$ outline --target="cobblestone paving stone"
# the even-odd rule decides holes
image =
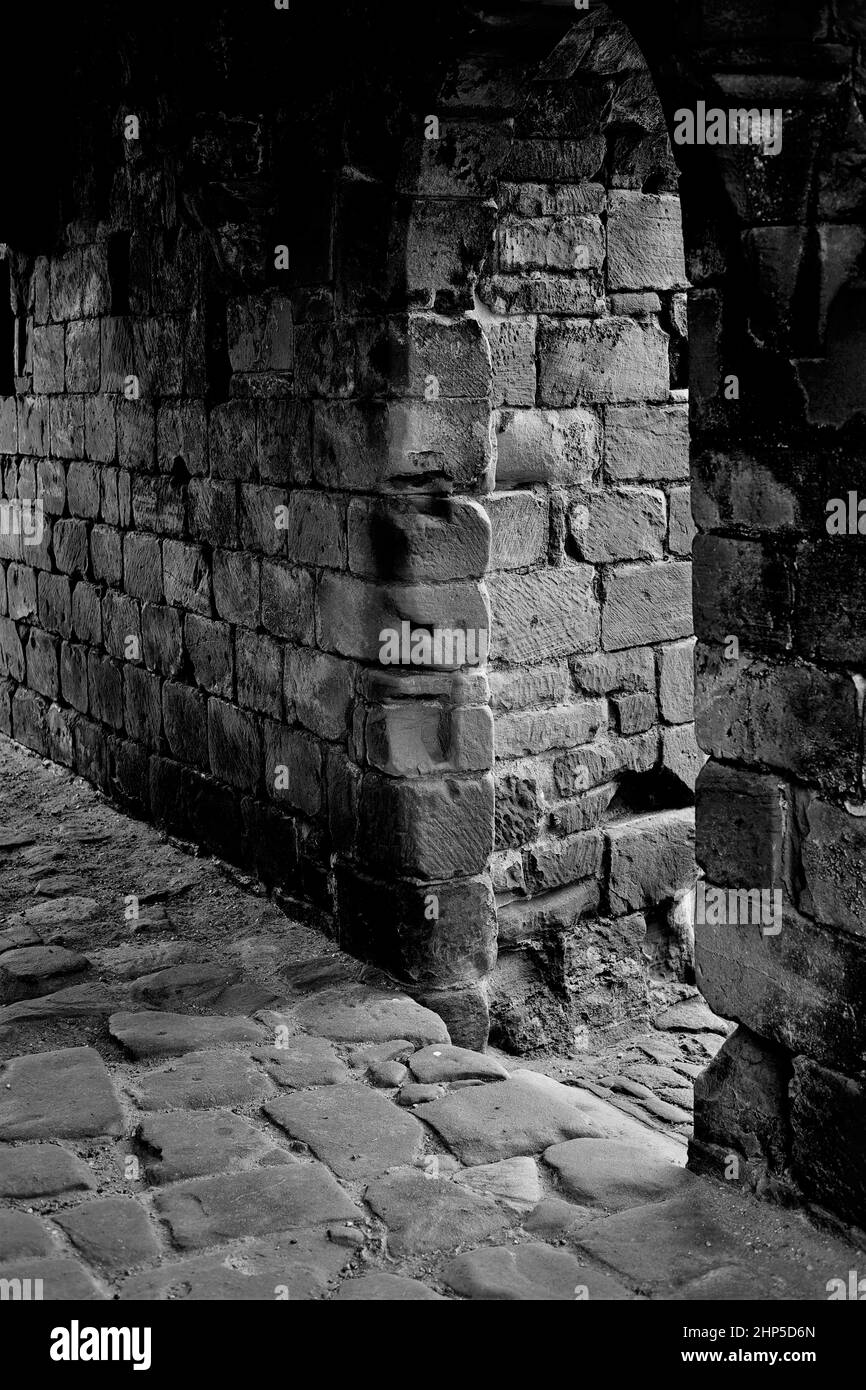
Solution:
[[[0,738],[0,1279],[41,1278],[45,1299],[364,1300],[824,1299],[827,1281],[857,1267],[858,1251],[795,1215],[685,1171],[692,1082],[728,1031],[693,992],[665,1005],[651,1031],[579,1058],[518,1059],[453,1047],[443,1021],[337,950],[303,908],[275,901],[241,875],[117,813],[86,785]]]

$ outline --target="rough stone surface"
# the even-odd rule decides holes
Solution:
[[[74,1245],[90,1263],[113,1270],[125,1271],[158,1258],[160,1251],[155,1232],[140,1204],[129,1198],[109,1198],[104,1200],[91,1202],[61,1213],[55,1218]]]
[[[503,1066],[494,1058],[448,1045],[439,1047],[433,1046],[422,1049],[414,1053],[410,1060],[410,1069],[418,1082],[432,1084],[463,1079],[501,1080],[506,1079],[508,1074]]]
[[[382,1178],[366,1189],[366,1200],[388,1229],[388,1249],[394,1255],[414,1255],[456,1248],[486,1239],[501,1232],[513,1220],[495,1202],[455,1183],[425,1176],[415,1171],[404,1171]]]
[[[90,1048],[77,1047],[58,1053],[45,1053],[22,1057],[0,1065],[0,1140],[30,1139],[83,1138],[102,1135],[116,1135],[123,1132],[123,1116],[108,1072],[99,1054]]]
[[[367,1179],[395,1166],[412,1163],[421,1152],[425,1132],[417,1121],[374,1091],[353,1084],[344,1086],[332,1086],[308,1093],[299,1093],[268,1103],[266,1113],[293,1138],[304,1143],[339,1176],[349,1180]]]
[[[211,1111],[193,1115],[175,1114],[152,1116],[139,1126],[138,1137],[144,1151],[144,1166],[150,1181],[160,1185],[185,1179],[212,1175],[244,1168],[255,1162],[279,1162],[285,1157],[268,1136],[245,1120],[229,1111]]]
[[[301,1222],[315,1226],[330,1221],[362,1219],[363,1213],[340,1188],[323,1165],[298,1161],[249,1173],[200,1180],[156,1194],[155,1207],[170,1229],[174,1240],[181,1249],[192,1249],[215,1245],[244,1236],[257,1236],[283,1231]]]
[[[610,1212],[623,1210],[670,1198],[698,1180],[691,1174],[660,1159],[655,1159],[642,1148],[617,1141],[586,1139],[553,1146],[544,1153],[544,1161],[556,1172],[561,1190],[573,1201],[589,1207],[600,1207]]]
[[[405,995],[389,994],[362,986],[353,986],[346,990],[325,992],[300,1005],[296,1013],[296,1021],[303,1031],[343,1042],[384,1041],[395,1038],[408,1038],[417,1043],[450,1042],[447,1029],[441,1019],[430,1011],[416,1004]]]
[[[246,1018],[203,1018],[171,1013],[116,1013],[109,1021],[110,1032],[131,1056],[138,1058],[176,1056],[205,1049],[209,1046],[257,1042],[262,1042],[262,1029]]]
[[[580,1263],[573,1254],[538,1244],[527,1244],[516,1247],[492,1247],[457,1256],[443,1271],[445,1282],[459,1294],[472,1300],[503,1301],[524,1301],[627,1300],[635,1296],[614,1277]]]
[[[7,1198],[34,1198],[49,1197],[91,1188],[95,1185],[93,1176],[87,1165],[74,1155],[54,1144],[19,1144],[14,1147],[6,1146],[0,1148],[0,1196]]]
[[[244,1106],[262,1097],[267,1086],[254,1062],[245,1055],[224,1051],[192,1051],[166,1067],[151,1071],[137,1078],[133,1086],[139,1105],[144,1111],[159,1111],[177,1109],[206,1109],[217,1106]]]

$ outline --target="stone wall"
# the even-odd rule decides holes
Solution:
[[[488,344],[519,366],[520,331],[487,333],[484,313],[538,323],[542,392],[608,322],[626,341],[658,343],[660,334],[634,314],[550,313],[527,301],[515,316],[474,294],[499,221],[505,255],[520,254],[492,185],[546,184],[557,148],[574,162],[553,187],[604,186],[609,220],[618,192],[662,196],[650,173],[668,136],[640,125],[645,76],[626,81],[606,114],[617,158],[601,172],[592,84],[572,82],[559,107],[541,82],[535,109],[519,93],[576,21],[572,4],[504,0],[439,6],[419,42],[416,14],[404,5],[338,4],[239,14],[217,4],[185,28],[170,11],[126,14],[122,36],[99,4],[77,6],[44,35],[43,82],[27,150],[11,135],[1,234],[10,244],[16,361],[1,373],[4,494],[42,489],[50,505],[45,542],[3,559],[1,718],[12,733],[226,853],[233,852],[332,907],[349,948],[377,958],[442,1007],[456,1037],[483,1038],[494,953],[491,695],[483,673],[382,672],[378,633],[393,622],[485,626],[491,592],[514,583],[514,571],[488,571],[492,533],[480,501],[512,491],[495,472]],[[689,293],[689,401],[695,546],[698,741],[710,759],[697,784],[697,854],[711,887],[782,893],[782,931],[770,936],[748,922],[698,927],[696,977],[712,1008],[741,1025],[699,1086],[694,1161],[766,1189],[813,1201],[863,1226],[863,715],[862,585],[857,500],[863,453],[864,24],[851,3],[617,3],[656,79],[669,131],[678,109],[708,102],[783,111],[785,140],[774,156],[740,145],[677,147]],[[626,401],[501,402],[505,412],[584,411],[605,417],[601,471],[576,484],[602,518],[625,482],[652,494],[681,478],[615,479],[609,472],[612,411],[647,406],[645,391]],[[605,644],[604,607],[629,613],[628,575],[686,569],[666,531],[667,558],[601,562],[601,652],[628,650]],[[597,563],[579,547],[555,483],[546,495],[560,521],[536,583]],[[524,168],[501,174],[517,119],[562,122]],[[346,680],[354,672],[343,728],[315,726],[343,696],[304,697],[300,682]],[[474,143],[425,139],[426,116],[474,121]],[[274,488],[295,520],[291,553],[263,526]],[[295,779],[279,800],[265,781],[269,729]],[[187,710],[193,731],[179,759],[168,742],[167,700]],[[574,683],[548,694],[535,712],[609,697]],[[272,654],[271,676],[245,680],[245,632]],[[585,672],[592,654],[581,631],[571,647],[538,660]],[[610,690],[616,742],[621,714],[639,718],[641,690]],[[854,493],[854,526],[828,530],[828,506]],[[533,871],[539,832],[530,823],[514,847]],[[4,89],[9,133],[33,103]],[[9,52],[29,51],[22,18],[10,16]],[[250,622],[255,582],[280,591]],[[332,531],[304,527],[306,512],[346,518]],[[624,160],[636,181],[619,191],[605,176]],[[141,142],[124,142],[123,116],[142,114]],[[145,382],[139,401],[124,400],[119,372]],[[120,657],[139,620],[142,657]],[[275,271],[274,248],[291,245],[291,271]],[[679,648],[664,632],[639,646]]]
[[[677,920],[678,905],[694,882],[692,794],[700,762],[692,721],[691,514],[689,501],[686,280],[676,171],[651,78],[631,37],[603,6],[595,6],[519,85],[512,138],[498,188],[496,233],[476,288],[478,318],[490,345],[496,438],[495,490],[486,503],[493,527],[489,579],[493,624],[491,686],[496,738],[496,847],[493,872],[499,910],[499,964],[491,985],[496,1039],[516,1048],[585,1046],[592,1036],[626,1027],[648,1012],[651,974],[682,976],[689,968]]]

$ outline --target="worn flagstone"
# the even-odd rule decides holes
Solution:
[[[124,1118],[107,1069],[99,1054],[91,1048],[79,1047],[19,1057],[0,1065],[0,1140],[76,1138],[122,1134],[124,1127]]]
[[[355,1083],[296,1093],[266,1103],[265,1110],[269,1117],[293,1138],[304,1143],[341,1178],[363,1180],[395,1167],[413,1163],[423,1150],[424,1130],[417,1120],[376,1091]]]
[[[205,1179],[167,1189],[158,1193],[154,1200],[157,1211],[167,1222],[177,1245],[183,1249],[201,1248],[248,1236],[259,1236],[281,1231],[296,1225],[316,1225],[339,1220],[363,1220],[364,1214],[340,1187],[324,1165],[311,1161],[293,1161],[288,1164],[230,1176]]]

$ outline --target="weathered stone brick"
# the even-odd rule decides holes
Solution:
[[[211,573],[203,550],[199,547],[167,539],[162,546],[162,581],[156,591],[141,596],[158,601],[164,596],[168,605],[176,604],[188,612],[209,615],[211,611]]]
[[[67,497],[70,511],[74,517],[93,519],[98,518],[100,507],[100,485],[99,470],[92,464],[81,462],[74,462],[69,465],[67,480]]]
[[[610,195],[607,229],[608,270],[610,287],[615,290],[633,290],[648,289],[665,290],[686,288],[687,280],[683,254],[683,240],[679,197],[667,194],[656,195],[616,189]]]
[[[575,406],[583,404],[641,401],[666,401],[669,389],[668,338],[653,324],[644,324],[627,317],[594,320],[545,320],[540,323],[538,333],[538,400],[544,406]]]
[[[162,728],[160,679],[141,667],[127,664],[124,669],[124,708],[126,732],[135,739],[154,749],[159,749]]]
[[[525,757],[555,749],[566,749],[592,742],[601,728],[607,726],[607,709],[604,701],[595,700],[557,706],[553,708],[499,715],[496,722],[496,750],[498,758]]]
[[[473,501],[448,497],[407,499],[363,497],[351,500],[348,509],[348,548],[350,569],[356,574],[383,581],[394,580],[406,583],[480,577],[486,572],[490,551],[490,525],[483,509]]]
[[[210,767],[215,776],[240,790],[253,791],[257,790],[261,775],[261,744],[258,726],[253,718],[221,700],[211,699],[208,703],[208,740]]]
[[[688,407],[680,405],[616,407],[607,411],[605,430],[605,469],[611,481],[655,481],[687,479],[689,475]]]
[[[230,629],[227,624],[189,615],[184,620],[185,641],[195,680],[202,687],[212,694],[231,699],[233,691],[233,652]]]
[[[213,574],[214,602],[217,614],[220,618],[252,628],[258,626],[260,603],[260,562],[258,558],[243,552],[215,551],[213,558]]]
[[[470,491],[486,478],[492,462],[488,402],[423,401],[398,403],[316,403],[314,419],[314,476],[321,487],[375,490],[395,486],[429,491],[431,478],[458,491]]]
[[[93,526],[90,537],[90,551],[93,576],[97,581],[119,586],[122,578],[123,568],[122,533],[107,526]]]
[[[566,838],[530,848],[524,856],[526,881],[534,893],[546,893],[585,879],[599,877],[602,869],[603,837],[599,831],[571,835]]]
[[[97,317],[107,314],[110,310],[111,287],[109,277],[107,247],[105,241],[94,244],[84,245],[81,252],[80,298],[82,315],[86,317]]]
[[[269,715],[278,720],[283,716],[283,662],[282,647],[266,636],[238,629],[235,635],[235,645],[238,703],[244,707]]]
[[[706,756],[697,746],[693,724],[684,724],[662,730],[662,767],[672,773],[689,791],[694,792],[696,779],[706,760]]]
[[[66,574],[86,574],[88,563],[88,528],[84,521],[61,519],[55,523],[53,530],[53,545],[55,561],[59,570]]]
[[[100,506],[102,518],[105,522],[115,526],[120,524],[119,472],[115,467],[100,469]]]
[[[694,854],[695,829],[693,808],[648,815],[608,827],[606,834],[610,855],[609,897],[612,912],[616,915],[655,906],[665,901],[679,898],[695,882],[697,875]]]
[[[383,327],[374,320],[370,341],[359,340],[361,394],[394,394],[425,398],[434,382],[439,398],[486,399],[489,391],[491,370],[489,353],[482,325],[470,319],[444,320],[432,314],[419,313],[403,318],[390,318]]]
[[[311,734],[288,729],[282,724],[265,721],[264,728],[265,760],[265,782],[268,795],[276,801],[293,807],[309,816],[315,816],[320,812],[322,801],[322,765],[321,746]]]
[[[43,456],[49,454],[49,405],[47,396],[24,396],[19,399],[18,406],[19,446],[22,453],[35,456]]]
[[[618,731],[621,735],[626,736],[647,731],[656,721],[656,703],[654,695],[644,692],[620,695],[612,701],[616,714]]]
[[[64,575],[53,575],[42,571],[38,580],[38,601],[39,621],[42,628],[48,632],[68,637],[72,637],[72,612],[70,582]]]
[[[87,653],[86,648],[63,641],[61,645],[60,656],[60,684],[62,700],[83,714],[88,713]]]
[[[592,649],[596,644],[598,628],[598,604],[593,592],[594,572],[590,566],[577,564],[554,570],[545,570],[529,575],[505,573],[491,576],[488,582],[493,621],[492,655],[506,661],[536,661]]]
[[[605,581],[605,592],[602,608],[602,643],[608,651],[689,636],[692,630],[691,593],[691,566],[688,562],[664,563],[641,565],[624,565],[609,572]]]
[[[569,664],[570,671],[576,688],[588,694],[601,695],[619,691],[630,693],[637,691],[653,691],[655,686],[654,652],[648,648],[634,648],[627,651],[607,653],[601,652],[588,656],[570,658]]]
[[[297,394],[307,399],[322,398],[333,399],[348,398],[360,393],[358,389],[356,365],[357,357],[357,337],[350,324],[315,321],[298,326],[296,333],[295,387]]]
[[[137,401],[119,400],[116,406],[117,443],[118,461],[122,467],[132,470],[152,471],[155,461],[155,445],[156,423],[153,404],[142,400]]]
[[[312,406],[308,403],[270,398],[259,403],[257,428],[258,472],[263,481],[285,486],[307,484],[312,477]]]
[[[291,300],[279,295],[251,296],[229,301],[227,320],[227,336],[229,357],[233,372],[292,372],[294,365],[294,332]]]
[[[779,933],[769,936],[751,923],[702,924],[695,931],[696,983],[713,1011],[723,1017],[734,1017],[757,1035],[826,1066],[857,1073],[866,1041],[866,952],[863,940],[822,926],[785,909]]]
[[[62,393],[64,389],[64,327],[59,325],[34,326],[32,336],[33,366],[33,387],[36,394],[47,394]]]
[[[614,293],[609,296],[611,313],[616,316],[625,314],[636,315],[660,314],[662,306],[659,296],[653,292],[635,293],[625,293]]]
[[[11,703],[12,725],[12,737],[18,742],[45,757],[49,756],[49,745],[47,711],[45,703],[37,694],[21,686],[13,692]]]
[[[505,320],[488,322],[486,330],[491,352],[492,370],[492,399],[495,406],[534,406],[536,401],[536,319],[509,318]]]
[[[179,403],[164,403],[160,405],[157,417],[157,459],[160,472],[170,473],[178,457],[182,460],[188,472],[196,478],[207,473],[207,418],[204,403],[191,401]]]
[[[56,699],[59,694],[59,677],[56,642],[53,637],[34,628],[30,628],[24,647],[27,686],[50,699]]]
[[[346,568],[346,502],[344,498],[316,492],[293,491],[289,498],[287,516],[278,518],[286,523],[285,529],[289,559],[294,563],[342,569]]]
[[[583,559],[593,563],[608,563],[626,559],[659,559],[663,553],[666,525],[664,494],[656,491],[615,489],[610,491],[581,493],[569,510],[569,529]]]
[[[801,909],[812,913],[824,923],[842,928],[859,936],[866,936],[866,822],[860,817],[817,798],[810,797],[805,809],[801,856],[806,888],[801,896]]]
[[[847,788],[850,795],[859,795],[857,778],[859,730],[858,695],[855,683],[849,676],[826,673],[810,666],[773,665],[743,654],[738,661],[727,661],[720,651],[698,645],[696,661],[696,728],[699,745],[719,760],[738,761],[788,772],[817,787]]]
[[[507,492],[491,496],[486,504],[491,526],[490,570],[497,570],[525,568],[539,563],[546,559],[550,535],[549,509],[543,498],[528,492]]]
[[[136,529],[158,532],[162,535],[179,536],[185,532],[186,513],[185,500],[182,493],[169,478],[151,475],[137,474],[132,477],[132,501],[133,523]]]
[[[88,651],[88,683],[90,695],[90,709],[95,718],[118,730],[123,727],[123,668],[116,662],[108,658],[102,658],[92,651]]]
[[[51,318],[56,322],[79,317],[82,311],[82,250],[78,247],[73,247],[60,256],[53,256],[50,262],[50,292]]]
[[[383,645],[381,635],[386,629],[400,634],[402,621],[408,621],[413,627],[434,628],[473,634],[474,645],[466,643],[467,651],[483,652],[483,642],[489,628],[489,611],[483,590],[472,582],[435,585],[387,586],[366,583],[351,576],[324,572],[319,581],[316,597],[317,630],[319,645],[340,655],[378,661]],[[443,649],[443,659],[449,664],[461,654]]]
[[[696,634],[707,641],[726,642],[729,635],[736,632],[742,642],[760,647],[789,645],[793,586],[785,557],[760,542],[740,541],[717,536],[700,535],[693,546],[696,602],[694,617]]]
[[[297,719],[314,733],[325,739],[345,739],[353,694],[356,668],[352,662],[304,647],[290,647],[286,649],[285,666],[285,697],[287,714]]]
[[[798,599],[795,620],[794,646],[797,652],[820,662],[861,664],[866,656],[866,634],[862,617],[866,599],[866,565],[857,545],[825,540],[799,545],[796,557]],[[786,595],[790,612],[790,593]]]
[[[491,704],[495,710],[507,711],[527,709],[548,704],[563,704],[571,694],[571,684],[567,665],[561,661],[554,663],[546,663],[527,670],[521,668],[492,670],[489,677]]]
[[[530,220],[507,221],[499,228],[498,245],[500,270],[507,273],[535,270],[571,271],[578,270],[601,269],[605,258],[604,232],[599,217],[588,215],[562,215],[554,217],[537,217]]]
[[[166,738],[173,755],[180,760],[205,769],[209,767],[208,755],[207,700],[205,696],[187,686],[166,680],[162,689],[163,719]]]
[[[101,320],[101,392],[116,394],[123,391],[125,379],[135,373],[132,322],[128,317],[112,316]]]
[[[50,448],[52,453],[61,458],[81,458],[84,454],[84,398],[72,396],[50,397],[49,406]]]
[[[262,624],[272,634],[308,644],[313,643],[315,630],[314,607],[314,582],[311,574],[306,570],[294,569],[283,563],[266,560],[262,564],[261,584]]]
[[[659,700],[663,718],[670,723],[676,724],[691,722],[694,717],[694,639],[688,639],[662,647],[657,650]]]
[[[130,595],[140,599],[158,602],[163,599],[163,558],[157,538],[145,535],[126,534],[123,541],[123,562],[124,586]],[[175,583],[174,555],[171,562],[166,561],[166,585]],[[165,542],[165,552],[186,549],[175,542]],[[169,601],[173,601],[166,592]]]
[[[65,508],[66,496],[66,473],[63,463],[57,460],[40,459],[36,461],[37,495],[42,501],[45,512],[52,516],[61,516]]]
[[[491,969],[495,958],[496,916],[489,883],[482,877],[465,879],[437,885],[438,921],[430,922],[427,886],[371,880],[346,867],[338,871],[337,894],[346,947],[363,959],[376,958],[398,978],[420,985],[452,985],[483,978]]]
[[[76,392],[95,392],[99,390],[100,380],[100,323],[90,320],[81,320],[66,324],[65,337],[65,372],[66,390]]]
[[[37,596],[37,572],[28,566],[11,563],[6,573],[7,607],[8,616],[14,621],[22,619],[28,621],[35,619],[38,611]]]
[[[212,407],[208,421],[208,447],[211,471],[217,478],[249,480],[254,473],[256,461],[255,407],[252,403],[243,401],[233,401]]]
[[[141,627],[144,662],[149,669],[165,676],[175,676],[179,674],[183,659],[183,639],[182,614],[176,609],[145,602],[141,608]]]
[[[445,880],[483,871],[493,846],[493,779],[489,776],[464,780],[448,777],[401,781],[371,775],[364,779],[360,799],[359,850],[366,863],[390,877],[394,872],[430,881]]]
[[[232,482],[222,482],[208,478],[201,479],[193,478],[188,485],[189,520],[190,530],[195,539],[216,546],[234,546],[237,542],[238,529],[236,485]]]
[[[283,514],[278,509],[285,507],[288,500],[286,494],[277,489],[243,484],[239,491],[239,510],[238,519],[240,543],[242,547],[273,556],[287,554],[287,531],[277,523]]]
[[[443,709],[442,705],[420,701],[408,701],[403,704],[376,708],[369,712],[365,726],[365,746],[369,765],[386,774],[395,777],[427,775],[433,773],[487,771],[493,764],[493,724],[491,712],[486,707]]]
[[[140,660],[141,644],[140,604],[127,595],[108,590],[102,599],[102,620],[105,646],[109,654],[124,662]],[[134,641],[128,642],[131,637]]]
[[[115,460],[117,449],[117,438],[114,397],[106,395],[89,395],[85,401],[85,449],[86,457],[99,462],[110,463]]]
[[[866,1095],[861,1076],[852,1078],[816,1064],[804,1056],[794,1060],[794,1075],[790,1086],[792,1150],[795,1172],[806,1193],[825,1207],[829,1205],[856,1226],[860,1225],[866,1202],[866,1192],[861,1155],[866,1147]],[[848,1286],[849,1273],[841,1269],[838,1276]]]
[[[691,489],[687,487],[671,489],[668,500],[669,512],[669,533],[668,542],[671,553],[687,557],[691,556],[697,529],[692,515],[691,500]]]
[[[18,431],[16,398],[12,396],[2,396],[0,400],[0,454],[7,454],[14,455],[18,453]]]

